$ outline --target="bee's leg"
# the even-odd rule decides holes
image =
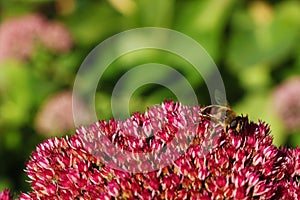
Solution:
[[[237,127],[238,123],[238,119],[236,118],[232,120],[229,125],[229,128],[234,129]]]
[[[242,118],[242,117],[239,116],[236,118],[238,122],[236,129],[238,132],[242,131],[244,127],[244,122]]]
[[[239,116],[237,117],[230,122],[229,126],[230,127],[226,127],[228,131],[229,128],[232,129],[237,130],[235,131],[240,132],[243,128],[243,122],[242,117]]]

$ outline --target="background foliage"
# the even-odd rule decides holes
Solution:
[[[191,37],[200,43],[212,57],[219,68],[226,87],[227,97],[230,104],[237,113],[248,114],[250,119],[255,121],[259,119],[270,123],[275,145],[287,145],[294,146],[300,143],[300,128],[289,129],[285,124],[274,98],[278,87],[291,77],[296,77],[300,72],[300,1],[281,1],[277,0],[263,1],[229,0],[204,0],[200,1],[168,0],[85,0],[5,1],[0,0],[1,23],[13,18],[34,14],[39,14],[49,21],[62,23],[69,32],[72,39],[72,46],[66,51],[54,51],[46,45],[36,45],[32,54],[25,59],[12,58],[0,60],[0,191],[4,188],[10,188],[14,191],[27,190],[28,186],[25,180],[24,164],[38,143],[50,137],[73,133],[75,127],[69,124],[64,119],[70,117],[63,108],[69,105],[54,97],[72,90],[74,79],[82,61],[95,46],[109,37],[122,31],[138,27],[153,26],[169,28],[179,31]],[[162,63],[172,67],[183,73],[197,93],[200,104],[205,105],[210,103],[206,87],[201,77],[195,75],[193,67],[179,58],[166,52],[144,50],[139,52],[132,53],[116,60],[105,73],[100,81],[96,97],[96,108],[99,119],[111,119],[110,102],[110,96],[114,86],[119,78],[129,69],[140,64],[152,62]],[[145,85],[137,90],[132,97],[130,103],[130,111],[144,111],[147,107],[161,102],[165,99],[177,99],[168,89],[154,85]],[[50,98],[54,98],[51,105],[63,104],[54,108],[50,106],[50,110],[45,109]],[[17,48],[20,42],[29,38],[16,38],[14,44]],[[300,115],[300,107],[289,109],[296,115]],[[38,125],[41,120],[49,126],[43,129]],[[0,42],[6,40],[0,31]],[[292,96],[299,102],[300,94]],[[59,114],[50,114],[57,108]]]

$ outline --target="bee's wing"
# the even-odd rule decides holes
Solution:
[[[229,105],[227,100],[226,98],[226,94],[217,89],[214,91],[214,97],[217,104],[223,106],[227,106]]]

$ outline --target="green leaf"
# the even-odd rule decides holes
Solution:
[[[272,82],[272,80],[270,74],[270,68],[267,66],[260,65],[256,65],[256,66],[249,67],[242,70],[238,73],[238,77],[242,86],[249,91],[257,92],[260,91],[267,91],[269,88]]]
[[[14,130],[10,130],[6,132],[5,131],[4,138],[4,142],[7,149],[12,150],[18,149],[18,148],[21,144],[22,141],[21,134],[19,131]]]
[[[293,147],[299,146],[298,147],[300,146],[300,131],[296,131],[298,132],[294,132],[291,136],[289,141]]]
[[[137,11],[134,16],[135,19],[137,23],[136,25],[139,26],[146,26],[165,27],[169,27],[171,23],[173,18],[174,8],[174,0],[163,0],[165,1],[157,0],[148,1],[142,0],[138,0],[136,1],[137,7]]]
[[[32,99],[33,97],[32,92],[32,88],[30,83],[31,77],[29,69],[24,66],[17,63],[2,63],[0,67],[0,125],[17,126],[27,122],[30,117],[30,112],[29,112],[32,107]]]
[[[122,20],[120,15],[117,15],[117,11],[114,10],[107,2],[103,1],[92,1],[94,2],[84,3],[83,2],[81,6],[77,6],[77,10],[71,15],[66,18],[65,21],[69,28],[74,39],[76,44],[83,46],[89,46],[99,42],[104,39],[108,36],[116,32],[121,30],[120,24]]]
[[[272,17],[269,22],[256,22],[253,14],[251,15],[249,10],[239,10],[234,14],[232,28],[233,32],[229,42],[228,61],[229,66],[235,71],[243,70],[245,67],[249,67],[255,65],[274,65],[287,59],[291,51],[297,43],[300,32],[300,2],[296,1],[286,1],[277,5],[274,9],[269,7]],[[254,12],[261,12],[258,10]]]
[[[214,59],[217,62],[220,57],[222,37],[223,33],[231,12],[233,6],[236,2],[236,0],[228,0],[224,1],[214,0],[204,0],[200,1],[185,1],[178,9],[177,18],[175,22],[175,29],[184,33],[191,37],[200,43],[205,49]]]

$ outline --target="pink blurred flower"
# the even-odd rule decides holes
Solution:
[[[11,59],[24,60],[30,58],[35,49],[35,45],[39,44],[43,45],[53,51],[64,52],[70,49],[72,45],[71,37],[66,27],[59,23],[55,22],[51,22],[47,20],[42,16],[37,14],[31,14],[26,16],[22,16],[5,20],[0,25],[0,61]]]
[[[53,51],[62,52],[67,52],[70,48],[72,45],[72,41],[69,33],[64,25],[64,24],[57,22],[52,22],[47,24],[46,24],[43,30],[43,34],[40,35],[40,39],[42,43],[43,44],[48,48]]]
[[[14,58],[16,59],[23,60],[29,57],[32,53],[34,47],[34,43],[38,36],[42,34],[43,30],[42,31],[45,21],[41,16],[37,15],[29,15],[27,16],[23,16],[19,18],[8,19],[0,24],[0,61],[2,60]]]
[[[274,93],[273,97],[274,101],[274,108],[277,112],[286,126],[286,128],[293,131],[294,130],[300,130],[300,77],[295,77],[290,79],[276,87]]]
[[[63,133],[74,129],[74,125],[72,107],[72,92],[68,91],[63,91],[55,94],[47,99],[38,112],[35,121],[35,127],[38,132],[46,136],[56,135],[59,133]],[[83,104],[79,100],[75,102],[78,107],[78,110],[84,110],[85,108]],[[85,116],[81,116],[83,121],[86,119]]]
[[[52,199],[190,199],[298,199],[300,195],[299,181],[300,171],[300,148],[293,149],[279,148],[272,145],[272,138],[269,134],[269,127],[261,122],[256,123],[248,121],[247,117],[243,117],[244,127],[240,132],[230,129],[226,133],[219,124],[201,118],[199,107],[188,107],[168,100],[160,106],[151,107],[145,114],[136,113],[130,118],[123,122],[115,120],[96,122],[87,128],[80,127],[71,137],[49,139],[37,146],[26,166],[26,171],[30,181],[32,191],[20,194],[20,200]],[[186,151],[181,154],[168,165],[142,173],[136,173],[124,170],[133,161],[137,162],[141,167],[155,164],[153,163],[143,163],[139,156],[119,157],[121,149],[131,153],[160,151],[166,144],[171,150],[172,147],[181,148],[181,137],[194,134]],[[105,136],[114,146],[119,148],[119,152],[100,151],[99,147],[105,147]],[[112,162],[118,163],[120,168],[113,167]],[[177,141],[176,146],[172,146],[171,140]],[[152,161],[158,162],[165,158],[157,158]],[[173,151],[166,154],[172,156]],[[215,134],[219,137],[210,137]],[[185,132],[178,131],[185,129]]]

